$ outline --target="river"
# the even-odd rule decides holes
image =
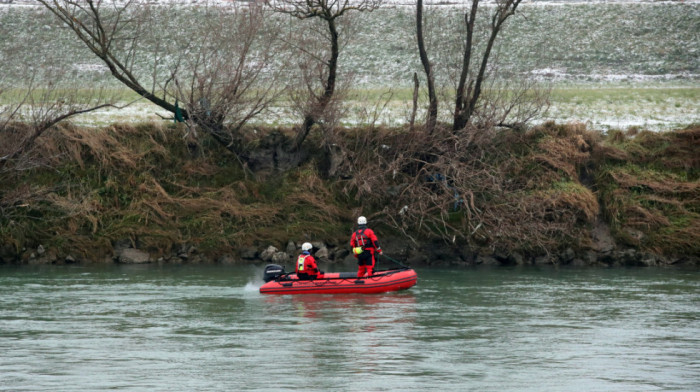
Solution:
[[[418,269],[418,284],[408,291],[376,295],[270,296],[258,294],[263,266],[177,265],[100,266],[0,266],[0,391],[282,391],[700,391],[700,274],[697,269],[509,268]]]

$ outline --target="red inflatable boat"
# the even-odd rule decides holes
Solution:
[[[294,273],[285,274],[282,267],[275,265],[268,265],[265,270],[264,277],[266,283],[261,286],[259,292],[265,294],[327,294],[350,293],[361,293],[365,294],[380,293],[407,289],[415,285],[417,281],[417,274],[413,269],[405,268],[377,271],[370,277],[358,279],[356,272],[324,273],[323,278],[311,280],[299,280]]]

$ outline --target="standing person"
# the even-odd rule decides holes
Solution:
[[[365,216],[360,216],[357,221],[358,229],[352,234],[350,243],[353,250],[353,254],[358,260],[358,278],[372,275],[376,262],[376,253],[382,254],[382,251],[379,245],[377,237],[372,229],[367,227],[367,220]]]
[[[312,280],[317,278],[322,277],[322,273],[318,268],[315,260],[313,256],[311,256],[310,252],[312,248],[312,244],[307,242],[301,245],[302,253],[298,257],[295,271],[298,279],[303,280]]]

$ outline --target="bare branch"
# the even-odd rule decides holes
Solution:
[[[276,12],[287,14],[300,19],[319,18],[328,21],[338,18],[349,11],[371,11],[378,8],[382,4],[383,0],[272,0],[269,3]]]
[[[285,62],[276,58],[284,44],[277,26],[268,21],[268,10],[262,7],[219,6],[196,8],[194,12],[204,13],[203,18],[187,18],[192,24],[184,27],[179,19],[175,31],[155,30],[155,26],[171,26],[170,20],[181,11],[174,7],[148,5],[143,2],[114,0],[108,1],[38,0],[52,13],[75,33],[76,37],[106,65],[115,78],[137,94],[208,134],[237,155],[241,152],[236,140],[240,139],[240,128],[265,111],[283,88],[277,83],[280,70],[272,67]],[[185,29],[189,35],[174,47],[172,34],[176,34]],[[151,71],[138,73],[136,69],[139,63],[147,63]]]
[[[46,71],[47,73],[39,77],[36,72],[32,73],[19,100],[8,108],[0,112],[0,132],[6,133],[0,143],[0,168],[4,169],[8,162],[20,159],[33,147],[37,139],[54,126],[60,122],[79,115],[108,107],[115,107],[119,99],[119,95],[108,95],[103,89],[84,91],[71,87],[62,86],[55,81],[62,79],[62,74],[54,71]],[[50,80],[49,84],[42,86],[38,86],[36,81],[41,79]],[[27,165],[15,165],[15,168],[20,167]],[[12,127],[12,123],[18,124]]]
[[[479,0],[473,0],[469,14],[465,14],[465,21],[467,28],[467,34],[462,65],[462,70],[456,94],[453,130],[456,131],[464,128],[470,120],[481,97],[483,84],[486,79],[487,66],[497,37],[508,17],[513,16],[522,0],[498,0],[491,19],[490,34],[475,77],[469,81],[467,90],[465,90],[473,49],[473,34]]]
[[[295,139],[293,148],[299,150],[314,125],[318,123],[322,116],[328,117],[328,113],[338,113],[333,108],[337,105],[338,63],[341,49],[340,34],[340,17],[350,11],[369,12],[379,7],[382,1],[378,0],[274,0],[270,5],[276,12],[288,15],[301,20],[316,19],[322,21],[325,26],[325,32],[321,33],[328,39],[329,47],[325,50],[309,50],[307,46],[302,46],[304,53],[313,53],[300,64],[304,89],[298,91],[292,99],[300,109],[304,118],[304,122]],[[303,95],[298,92],[305,91]]]
[[[176,106],[166,100],[156,96],[142,85],[133,71],[133,60],[137,46],[134,41],[142,37],[146,26],[142,19],[148,17],[147,7],[141,6],[137,11],[135,5],[132,10],[133,1],[104,1],[85,0],[81,1],[65,0],[37,0],[72,30],[81,41],[98,57],[104,62],[114,77],[136,93],[166,110],[174,112]],[[131,36],[131,44],[121,60],[115,46]]]

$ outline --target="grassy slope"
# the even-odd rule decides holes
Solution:
[[[610,224],[617,239],[625,244],[660,253],[685,254],[700,254],[700,150],[700,128],[695,128],[661,134],[644,132],[631,136],[618,132],[611,133],[598,157],[598,168],[595,175],[606,218]]]
[[[0,241],[16,250],[42,245],[61,253],[75,253],[95,260],[110,252],[114,241],[128,239],[155,254],[172,252],[180,244],[194,244],[204,253],[215,256],[248,244],[283,246],[287,240],[343,241],[351,228],[354,210],[379,211],[397,201],[389,199],[385,205],[370,205],[341,190],[342,182],[321,179],[315,168],[318,162],[313,157],[299,169],[253,181],[242,169],[233,156],[215,146],[205,146],[195,158],[180,139],[181,129],[146,124],[137,126],[116,125],[99,130],[65,127],[42,138],[33,158],[43,166],[3,175],[0,198],[3,214],[0,223]],[[677,255],[700,253],[700,197],[698,149],[700,128],[658,134],[645,132],[633,137],[615,131],[605,139],[581,126],[561,126],[549,123],[523,134],[505,132],[496,137],[483,151],[499,150],[499,166],[494,166],[489,181],[502,184],[497,193],[475,192],[474,204],[485,214],[498,219],[476,232],[470,246],[479,246],[479,236],[487,231],[491,237],[485,248],[497,247],[532,252],[569,247],[584,249],[590,245],[588,230],[601,212],[619,242],[660,254]],[[454,224],[458,227],[459,213]]]
[[[345,218],[333,196],[318,179],[313,170],[304,168],[261,182],[249,180],[234,157],[211,146],[205,146],[203,156],[193,157],[180,138],[181,130],[150,125],[115,125],[100,130],[66,127],[42,138],[38,148],[42,153],[34,159],[48,165],[7,177],[0,193],[3,206],[12,206],[0,225],[0,234],[4,242],[18,248],[42,244],[51,248],[80,253],[96,258],[111,251],[113,240],[129,239],[155,253],[168,253],[175,244],[187,243],[195,244],[205,253],[227,252],[236,247],[261,241],[277,243],[290,238],[330,236],[345,229],[341,225]],[[11,182],[20,186],[10,188]]]

